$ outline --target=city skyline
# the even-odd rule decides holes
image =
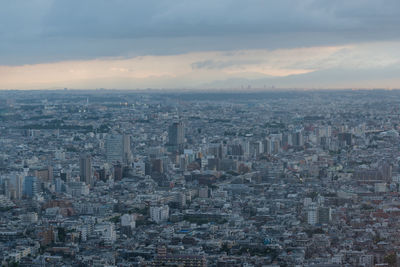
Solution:
[[[177,266],[185,267],[270,266],[338,267],[343,266],[376,267],[400,267],[400,59],[400,0],[284,0],[276,1],[254,0],[205,0],[199,1],[171,0],[11,0],[0,3],[0,265],[10,267],[62,267],[83,266],[112,267]]]
[[[239,92],[210,92],[94,90],[0,91],[0,241],[0,261],[2,266],[162,266],[303,266],[307,267],[318,266],[397,266],[400,262],[398,230],[400,214],[400,90],[326,90]]]

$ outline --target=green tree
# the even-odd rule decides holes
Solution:
[[[389,264],[389,266],[394,266],[392,267],[396,266],[396,254],[393,252],[389,254],[384,257],[384,262]]]
[[[66,234],[65,228],[61,227],[59,227],[57,228],[58,232],[58,240],[61,242],[65,242]]]

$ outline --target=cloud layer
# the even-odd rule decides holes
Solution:
[[[400,23],[400,2],[396,0],[354,0],[350,1],[332,0],[273,1],[255,0],[242,1],[234,0],[208,0],[198,1],[176,0],[149,0],[145,1],[119,0],[71,0],[67,1],[47,0],[16,0],[2,2],[0,12],[0,88],[75,87],[85,88],[106,87],[136,88],[141,87],[192,87],[224,83],[223,81],[279,78],[282,85],[287,84],[288,77],[297,79],[298,87],[309,86],[302,79],[313,76],[315,83],[328,87],[338,86],[338,81],[318,82],[330,70],[337,75],[343,69],[348,73],[354,72],[354,79],[347,82],[362,88],[365,84],[360,73],[380,73],[378,70],[395,66],[399,57],[396,47],[399,41]],[[382,82],[388,82],[384,75],[376,77],[377,81],[382,77]],[[396,81],[391,79],[390,86],[400,86]],[[95,81],[105,81],[103,87]]]
[[[84,89],[97,88],[122,88],[127,89],[150,88],[225,88],[229,87],[238,88],[249,85],[260,88],[273,85],[281,87],[317,87],[326,88],[355,86],[368,88],[372,77],[378,81],[380,76],[386,80],[398,81],[396,72],[386,70],[397,70],[400,59],[399,42],[362,45],[330,46],[268,50],[243,50],[194,52],[176,55],[163,55],[143,56],[128,58],[107,58],[91,60],[65,61],[60,62],[18,66],[0,66],[0,89],[12,88],[31,89],[71,87]],[[362,73],[368,73],[368,77],[362,77]],[[350,78],[354,72],[354,79]]]

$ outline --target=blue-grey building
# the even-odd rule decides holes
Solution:
[[[26,176],[24,180],[23,193],[26,197],[31,198],[37,194],[38,192],[38,181],[37,177],[33,176]]]

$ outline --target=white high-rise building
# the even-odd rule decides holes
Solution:
[[[312,204],[308,205],[307,212],[307,220],[308,224],[312,225],[316,225],[318,222],[318,208],[316,204],[317,203],[310,203]]]
[[[169,217],[169,207],[166,205],[162,205],[164,206],[151,206],[150,209],[150,214],[151,220],[157,223],[164,222],[162,221],[167,221]]]

